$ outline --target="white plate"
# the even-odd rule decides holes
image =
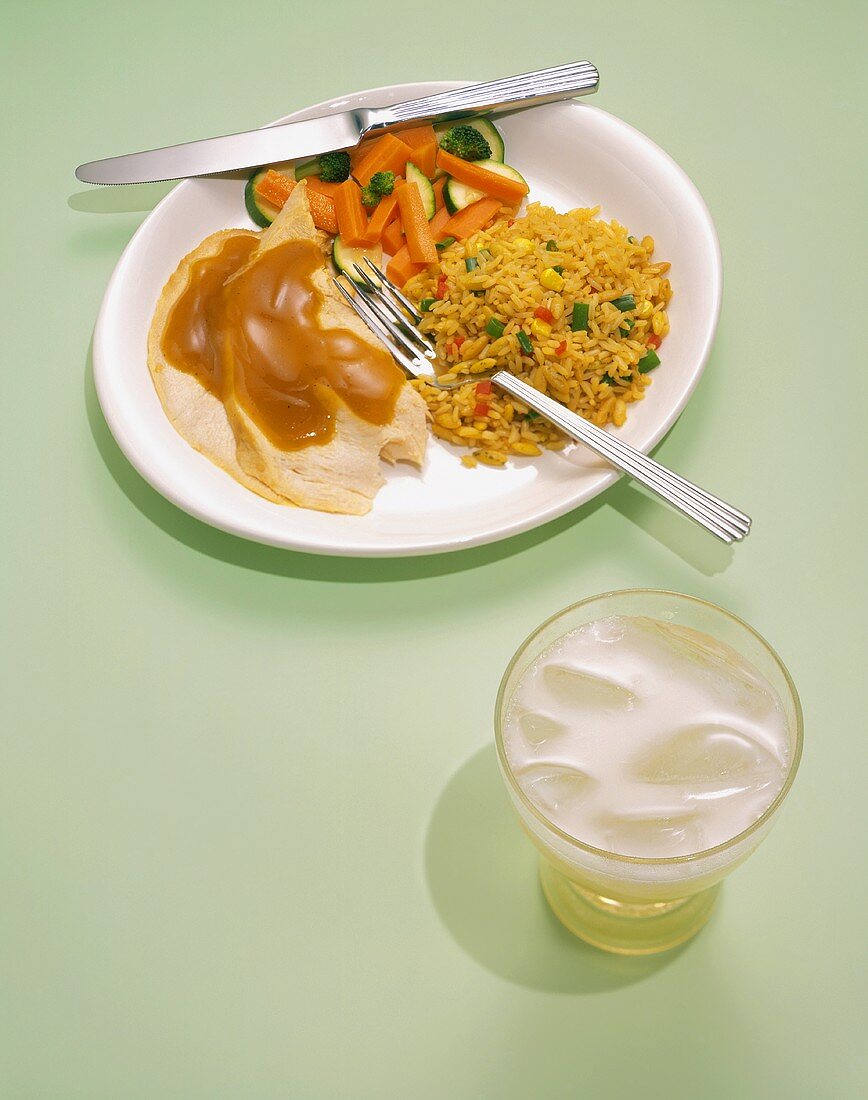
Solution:
[[[352,556],[410,555],[459,549],[490,542],[536,527],[581,505],[611,485],[618,475],[582,448],[511,463],[504,469],[462,467],[458,450],[431,437],[425,469],[420,473],[407,466],[384,467],[387,479],[367,517],[338,516],[271,504],[247,490],[192,449],[172,428],[156,395],[146,364],[146,335],[159,292],[183,255],[220,228],[251,226],[243,203],[243,183],[237,180],[199,179],[182,182],[149,215],[125,249],[108,286],[94,336],[94,375],[100,403],[112,433],[130,462],[158,492],[200,520],[245,538],[301,551]],[[705,365],[717,325],[722,282],[719,246],[709,212],[692,182],[667,154],[632,127],[583,101],[570,101],[519,113],[500,121],[509,159],[528,179],[532,197],[562,210],[600,204],[602,218],[616,218],[638,236],[653,235],[658,256],[672,263],[671,331],[664,344],[662,363],[644,401],[631,407],[621,436],[645,452],[660,440],[681,413]],[[383,87],[318,104],[280,121],[312,117],[326,110],[396,102],[460,86],[463,82],[432,82]]]

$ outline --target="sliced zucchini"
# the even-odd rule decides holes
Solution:
[[[491,160],[503,163],[505,149],[503,137],[493,124],[485,117],[460,119],[438,124],[434,127],[438,142],[444,132],[457,125],[468,125],[477,130],[487,141],[491,149]]]
[[[450,177],[444,189],[444,201],[450,213],[455,213],[483,197],[484,192],[466,185]],[[511,166],[490,159],[481,161],[473,162],[479,167],[498,175],[509,178],[526,185],[524,178]]]
[[[261,199],[256,193],[255,188],[262,177],[266,174],[269,169],[265,168],[254,173],[249,179],[245,187],[245,205],[249,215],[256,225],[265,228],[269,227],[279,211],[277,208]]]
[[[352,247],[344,244],[339,234],[334,239],[332,250],[332,260],[337,271],[345,275],[353,281],[361,284],[364,282],[353,267],[357,263],[363,266],[363,260],[368,257],[375,265],[380,266],[382,259],[382,249],[379,244],[368,247]]]
[[[416,183],[419,189],[426,215],[429,220],[434,216],[436,205],[434,191],[431,183],[421,170],[411,162],[406,163],[405,178],[407,183]]]

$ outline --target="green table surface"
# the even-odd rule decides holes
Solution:
[[[423,8],[386,3],[62,2],[6,2],[0,14],[4,202],[2,208],[3,743],[0,771],[0,1095],[11,1100],[228,1098],[847,1097],[865,1093],[865,733],[857,699],[864,661],[865,273],[863,58],[866,7],[855,2],[664,2],[479,6],[447,0]],[[695,179],[717,223],[725,264],[724,306],[717,342],[701,385],[658,457],[750,511],[756,528],[734,553],[624,482],[575,514],[499,545],[439,557],[378,561],[329,559],[256,546],[210,529],[167,504],[128,465],[108,432],[95,398],[89,342],[105,285],[126,241],[169,186],[92,191],[72,178],[79,160],[249,127],[328,96],[378,84],[437,78],[489,78],[586,56],[603,72],[597,103],[656,139]],[[712,599],[748,619],[779,649],[800,688],[806,716],[805,756],[795,787],[771,837],[728,882],[711,925],[687,947],[650,961],[609,958],[573,940],[548,913],[535,880],[535,857],[509,810],[494,763],[491,709],[500,674],[517,644],[546,615],[592,592],[631,586],[668,587]]]

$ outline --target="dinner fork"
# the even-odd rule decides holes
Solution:
[[[430,340],[417,329],[423,316],[410,299],[369,259],[365,257],[364,266],[354,264],[356,276],[348,286],[345,275],[332,280],[350,306],[373,333],[381,339],[398,363],[411,375],[447,389],[486,377],[495,385],[527,405],[573,439],[584,444],[616,468],[644,485],[725,543],[740,541],[750,532],[751,520],[747,515],[677,474],[612,434],[601,429],[504,369],[485,375],[476,375],[445,384],[438,382],[435,369],[436,351]]]

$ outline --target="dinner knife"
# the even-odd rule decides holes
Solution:
[[[264,127],[260,129],[89,162],[76,167],[75,176],[84,183],[115,185],[154,182],[221,173],[314,156],[329,151],[353,148],[365,136],[393,131],[431,120],[456,120],[475,112],[517,109],[594,93],[599,85],[599,72],[590,62],[582,61],[465,87],[385,107],[353,109],[306,120]]]

